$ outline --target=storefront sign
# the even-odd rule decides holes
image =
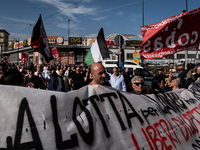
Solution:
[[[23,47],[29,46],[28,45],[28,44],[27,40],[23,40]]]
[[[71,51],[69,53],[69,58],[68,56],[68,52],[62,51],[60,53],[60,60],[62,64],[68,64],[68,57],[69,59],[69,64],[74,64],[74,54],[73,53],[75,52]]]
[[[21,42],[16,42],[14,45],[14,49],[23,47],[23,41],[19,41]]]
[[[137,63],[138,65],[139,63],[139,55],[135,49],[135,51],[133,55],[133,62]]]
[[[56,36],[47,36],[47,38],[49,42],[49,44],[63,44],[64,42],[64,37]]]
[[[139,40],[127,40],[126,42],[126,46],[128,46],[135,47],[136,48],[141,46],[139,45],[141,45],[143,41]]]
[[[69,45],[78,44],[82,44],[82,37],[69,37]]]

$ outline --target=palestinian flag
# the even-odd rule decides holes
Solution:
[[[105,58],[109,58],[109,52],[105,41],[103,29],[102,27],[99,32],[97,37],[93,43],[90,49],[86,55],[85,58],[85,62],[89,68],[94,62],[98,62],[104,60]]]

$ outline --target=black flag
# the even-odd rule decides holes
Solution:
[[[31,45],[33,48],[35,50],[42,54],[46,61],[47,62],[51,61],[50,60],[54,59],[50,49],[48,41],[44,27],[42,19],[41,14],[40,14],[39,18],[33,29],[32,34],[31,41]]]

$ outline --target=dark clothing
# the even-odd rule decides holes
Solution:
[[[101,85],[110,86],[112,85],[108,82],[110,81],[106,81]]]
[[[196,81],[200,76],[200,74],[195,73],[197,74],[194,75]]]
[[[73,83],[75,88],[73,89],[75,90],[80,88],[84,86],[85,86],[84,78],[83,74],[80,74],[74,73],[71,77],[73,81],[71,82]]]
[[[130,93],[140,95],[139,93],[134,90]]]
[[[185,70],[177,76],[181,78],[181,84],[179,88],[186,88],[187,89],[188,88],[188,84],[185,78],[188,72],[188,69]]]
[[[41,78],[37,76],[33,76],[32,78],[29,78],[29,76],[25,76],[24,79],[24,85],[25,87],[34,88],[39,88],[44,89],[45,87],[45,86]]]
[[[158,74],[158,72],[155,76],[155,77],[158,76],[163,78],[167,78],[168,76],[167,77],[164,73]]]
[[[65,92],[71,91],[71,89],[69,83],[69,78],[66,76],[63,77],[63,78],[65,90]]]
[[[128,72],[124,72],[123,76],[124,76],[126,86],[126,90],[127,92],[131,92],[131,89],[129,85],[131,84],[128,84],[132,81],[131,80],[130,76]]]
[[[86,76],[86,72],[88,71],[83,71],[82,73],[85,78]]]
[[[155,94],[164,93],[161,88],[160,91],[155,91],[157,90],[153,89],[151,90],[151,94]]]
[[[70,70],[69,73],[68,77],[71,78],[71,77],[75,72],[76,71]]]

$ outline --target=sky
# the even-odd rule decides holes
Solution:
[[[105,38],[112,34],[120,34],[141,35],[141,31],[140,28],[143,24],[143,18],[144,20],[144,25],[154,24],[159,22],[172,16],[179,14],[184,10],[186,10],[186,1],[187,3],[188,11],[200,7],[200,0],[144,0],[144,12],[142,5],[142,0],[0,0],[0,7],[1,5],[0,14],[0,29],[3,29],[10,33],[9,40],[18,39],[21,41],[30,38],[32,33],[33,28],[39,17],[40,12],[42,17],[47,36],[63,36],[67,41],[68,37],[68,30],[69,32],[69,37],[96,37],[101,27],[103,27],[104,31]],[[69,24],[68,22],[69,18],[70,20]]]

